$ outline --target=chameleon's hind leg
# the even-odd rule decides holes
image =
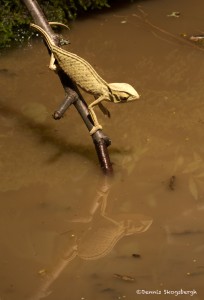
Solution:
[[[58,22],[49,22],[49,25],[53,26],[51,25],[58,26],[62,26],[70,30],[69,26],[66,25],[62,23]],[[68,40],[66,40],[62,38],[60,38],[59,43],[60,46],[66,45],[70,44],[70,41]]]
[[[55,58],[53,53],[51,53],[49,67],[50,70],[55,71],[56,71],[57,67],[55,63]]]

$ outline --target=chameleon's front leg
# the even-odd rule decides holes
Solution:
[[[99,104],[102,101],[106,99],[106,97],[102,96],[101,96],[93,102],[88,106],[89,111],[94,123],[94,126],[90,132],[90,135],[93,135],[97,130],[102,129],[102,127],[99,123],[95,113],[93,109],[94,106]]]
[[[89,111],[94,123],[94,125],[90,132],[90,135],[92,135],[97,131],[100,129],[102,129],[102,127],[99,123],[97,119],[96,115],[93,109],[94,108],[89,108]]]

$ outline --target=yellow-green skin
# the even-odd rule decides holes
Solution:
[[[43,36],[52,54],[49,69],[56,70],[55,59],[59,65],[64,72],[71,78],[71,80],[83,90],[93,95],[97,99],[88,106],[88,107],[94,122],[95,128],[89,133],[94,134],[97,130],[103,128],[99,124],[95,114],[93,110],[93,107],[98,104],[102,101],[110,101],[116,103],[133,101],[139,99],[139,96],[136,90],[130,85],[126,83],[112,83],[108,84],[105,80],[102,79],[94,69],[87,61],[75,54],[65,50],[55,45],[49,35],[39,26],[35,24],[31,24],[31,26],[39,31]]]

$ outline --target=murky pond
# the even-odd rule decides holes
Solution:
[[[97,116],[102,124],[104,132],[112,139],[112,144],[109,151],[116,175],[110,182],[101,175],[94,147],[88,132],[73,106],[62,120],[54,121],[51,116],[63,99],[64,93],[57,76],[48,69],[49,57],[41,39],[30,41],[31,45],[0,56],[0,175],[0,300],[36,300],[44,298],[51,300],[157,299],[174,299],[178,292],[181,299],[204,299],[204,184],[204,97],[204,47],[188,41],[190,35],[202,33],[204,1],[182,0],[148,0],[126,4],[74,22],[69,33],[69,49],[89,61],[107,82],[127,82],[133,85],[141,96],[140,101],[122,105],[107,103],[112,119],[105,118],[96,108]],[[91,97],[86,95],[88,102]]]

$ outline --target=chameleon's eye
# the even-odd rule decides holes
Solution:
[[[127,97],[125,96],[123,96],[119,99],[121,99],[121,102],[126,102],[127,101]]]

